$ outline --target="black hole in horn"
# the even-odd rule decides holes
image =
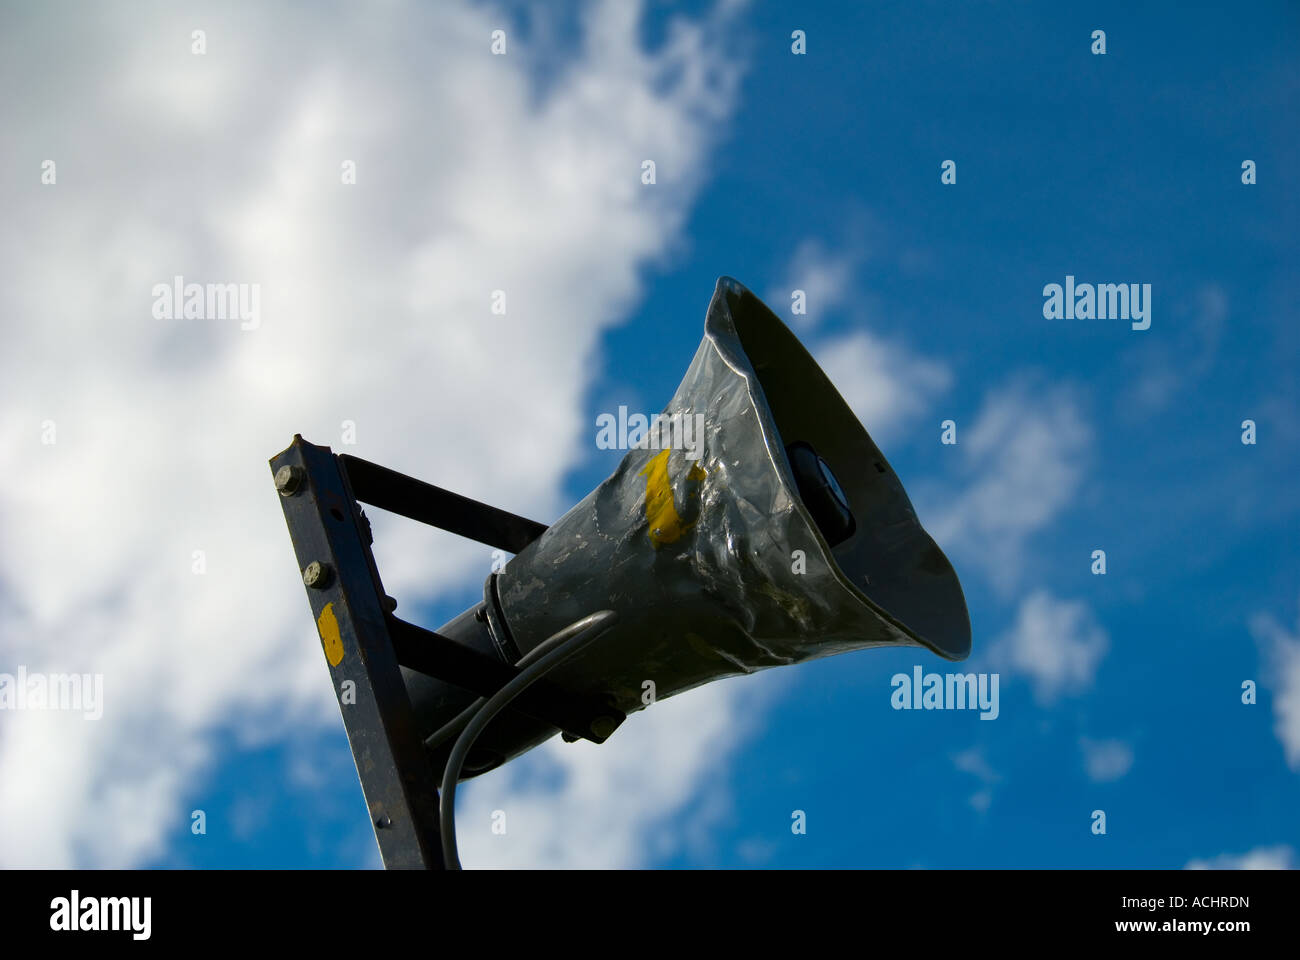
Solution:
[[[845,493],[828,465],[807,442],[796,441],[785,448],[800,496],[827,542],[832,548],[853,535],[856,525]]]

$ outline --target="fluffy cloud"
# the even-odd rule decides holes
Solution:
[[[1257,847],[1241,855],[1227,854],[1219,855],[1208,860],[1194,859],[1188,862],[1185,869],[1194,870],[1214,869],[1219,870],[1283,870],[1296,869],[1297,865],[1294,850],[1285,844],[1271,847]]]
[[[1179,394],[1191,388],[1208,374],[1216,361],[1229,314],[1229,300],[1223,288],[1215,284],[1207,284],[1198,289],[1191,303],[1181,303],[1175,309],[1176,322],[1170,341],[1159,343],[1144,342],[1125,355],[1124,362],[1129,372],[1126,380],[1132,385],[1121,394],[1124,410],[1151,416],[1166,409]]]
[[[1090,779],[1095,782],[1109,782],[1117,780],[1125,776],[1132,766],[1134,757],[1132,748],[1125,742],[1117,740],[1092,740],[1085,737],[1080,739],[1080,747],[1084,757],[1085,769]]]
[[[80,9],[74,21],[32,10],[12,16],[0,41],[0,83],[26,93],[8,117],[0,193],[6,348],[0,355],[0,531],[0,668],[103,673],[106,709],[101,720],[32,711],[6,716],[0,731],[0,866],[131,865],[158,855],[179,832],[221,732],[247,744],[274,741],[289,728],[339,722],[265,461],[296,433],[339,448],[342,422],[355,424],[355,453],[529,515],[553,517],[563,505],[560,480],[581,451],[581,399],[601,332],[639,296],[638,269],[669,251],[693,197],[716,129],[729,112],[736,74],[719,20],[679,21],[653,53],[640,46],[637,6],[612,2],[590,8],[572,52],[542,90],[526,44],[516,37],[503,58],[490,55],[488,37],[503,18],[469,3],[342,5],[311,19],[283,5],[204,9],[201,19],[167,5]],[[376,521],[376,545],[389,587],[406,608],[483,578],[487,551],[467,544],[430,545],[417,529]],[[237,320],[155,319],[152,288],[179,275],[192,282],[260,284],[260,325],[244,331]],[[732,698],[685,699],[668,725],[643,724],[648,755],[693,727],[728,736]],[[634,861],[638,818],[611,821],[610,859]],[[583,798],[611,780],[573,769],[564,793]],[[674,739],[675,762],[690,771],[711,744]],[[659,184],[648,190],[638,178],[643,158],[656,159]],[[191,30],[207,30],[207,54],[191,53]],[[43,160],[57,163],[57,184],[39,183]],[[508,294],[504,317],[488,309],[496,289]],[[346,160],[356,161],[356,185],[339,182]]]
[[[864,329],[842,335],[819,339],[810,344],[810,352],[877,443],[888,453],[886,444],[929,408],[935,399],[950,387],[953,377],[945,364],[918,355],[900,343],[883,340]]]
[[[1044,590],[1037,590],[1023,600],[1012,628],[994,643],[991,656],[996,665],[1028,676],[1040,703],[1051,703],[1064,694],[1078,693],[1091,684],[1098,665],[1109,647],[1107,632],[1096,623],[1088,607],[1084,603],[1061,600]]]
[[[985,755],[983,747],[974,746],[951,757],[955,768],[960,771],[977,777],[983,784],[982,788],[968,798],[968,802],[979,813],[986,813],[993,801],[993,785],[1002,780],[1001,775],[994,770]]]
[[[1250,628],[1263,649],[1266,672],[1264,682],[1272,691],[1276,734],[1283,748],[1288,765],[1295,770],[1300,771],[1300,622],[1294,633],[1290,633],[1268,614],[1259,614],[1253,620]]]
[[[853,292],[853,274],[862,256],[855,245],[846,243],[836,250],[830,250],[818,238],[806,238],[797,248],[787,268],[783,283],[772,287],[768,293],[767,304],[799,328],[806,330],[815,327],[827,314],[836,310],[845,303]],[[795,289],[804,291],[806,298],[806,314],[791,315],[790,308],[792,294]]]
[[[711,853],[708,829],[726,815],[731,801],[724,784],[725,761],[755,728],[765,703],[789,680],[787,671],[775,670],[719,682],[670,698],[631,716],[606,744],[564,743],[556,739],[492,773],[465,785],[457,816],[461,861],[468,867],[511,867],[543,864],[557,868],[634,867],[648,854],[664,858],[685,851],[707,858]],[[504,812],[506,833],[492,833],[493,812]]]
[[[962,461],[958,488],[925,513],[928,528],[944,549],[971,559],[993,584],[1008,593],[1023,572],[1025,548],[1032,536],[1047,527],[1073,500],[1083,479],[1093,438],[1074,391],[1065,385],[1041,389],[1022,379],[988,395],[970,428],[958,424],[957,451]]]

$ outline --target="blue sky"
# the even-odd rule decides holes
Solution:
[[[755,7],[739,34],[751,57],[739,109],[691,220],[682,256],[658,277],[632,320],[606,337],[602,379],[589,409],[649,408],[671,395],[700,329],[701,307],[717,273],[729,273],[763,293],[779,286],[804,239],[854,260],[840,303],[816,316],[818,333],[866,329],[949,366],[953,387],[884,450],[911,489],[923,523],[954,487],[961,448],[939,444],[940,419],[974,424],[988,395],[1025,376],[1073,388],[1092,442],[1073,495],[1025,543],[1026,573],[1000,597],[976,550],[957,558],[974,628],[975,664],[1011,626],[1023,596],[1041,588],[1088,607],[1110,645],[1084,690],[1043,707],[1022,677],[1004,676],[1002,716],[986,723],[969,714],[897,712],[888,706],[889,677],[918,663],[943,673],[943,663],[912,650],[872,651],[799,666],[732,763],[732,811],[703,850],[666,859],[670,865],[1172,867],[1225,852],[1296,843],[1297,780],[1274,733],[1270,693],[1252,708],[1240,704],[1240,681],[1267,676],[1248,623],[1262,612],[1293,626],[1297,611],[1297,332],[1287,287],[1294,276],[1296,196],[1283,171],[1298,139],[1284,102],[1296,91],[1295,11],[1278,7],[1246,20],[1235,13],[1104,6],[1089,14],[1026,5],[865,4],[791,15],[769,4]],[[1095,281],[1152,283],[1153,327],[1139,333],[1120,321],[1044,321],[1042,287],[1070,275]],[[1131,769],[1110,783],[1090,780],[1080,742],[1120,742],[1132,756]],[[617,455],[603,452],[570,478],[575,499],[609,473]],[[1240,183],[1241,159],[1278,172],[1271,186]],[[1271,439],[1242,446],[1240,420],[1251,417]],[[953,762],[973,750],[985,760],[988,781]],[[1133,399],[1155,375],[1171,380],[1149,404]],[[809,54],[789,55],[791,27],[806,29]],[[809,834],[791,835],[790,810],[809,810]],[[1108,813],[1108,835],[1093,836],[1089,814],[1100,807]],[[1108,574],[1090,574],[1091,550],[1107,550]],[[1091,30],[1106,29],[1107,55],[1090,54]],[[957,161],[957,184],[940,185],[942,160]],[[985,789],[992,798],[982,812],[970,800]]]
[[[553,275],[573,289],[537,304],[535,350],[571,342],[565,405],[550,405],[548,378],[522,379],[530,358],[499,332],[464,348],[483,362],[457,387],[403,365],[341,387],[322,411],[280,396],[247,482],[295,430],[326,444],[355,396],[370,443],[352,451],[548,522],[610,474],[622,454],[595,449],[595,418],[605,411],[662,409],[694,354],[716,277],[735,276],[793,325],[875,436],[962,579],[974,634],[969,670],[1000,673],[1000,715],[891,709],[893,674],[957,669],[920,649],[872,650],[728,680],[657,705],[599,748],[552,744],[465,788],[461,801],[466,863],[708,867],[1183,867],[1190,863],[1296,865],[1300,849],[1300,517],[1296,283],[1297,11],[1295,6],[946,4],[828,4],[794,14],[776,3],[739,6],[652,4],[629,29],[640,52],[635,130],[595,109],[583,135],[582,77],[612,84],[622,68],[588,49],[591,10],[469,7],[448,31],[504,23],[523,63],[513,85],[483,87],[474,106],[486,129],[438,121],[452,151],[519,116],[563,147],[626,137],[630,176],[655,157],[658,181],[610,207],[589,198],[573,222],[644,220],[590,244],[498,241],[470,248],[513,265],[516,286],[542,292]],[[234,581],[275,610],[276,660],[245,651],[242,687],[231,680],[173,744],[160,830],[122,847],[72,833],[58,850],[33,849],[27,861],[223,867],[353,867],[379,864],[348,748],[319,663],[257,694],[263,671],[314,656],[308,618],[267,484],[247,525],[277,579]],[[368,126],[350,115],[327,131],[323,153],[364,128],[371,163],[408,186],[337,250],[341,286],[377,274],[392,280],[367,328],[378,345],[411,301],[429,324],[455,312],[420,267],[446,254],[409,199],[420,170],[390,159],[403,146],[384,137],[442,108],[422,103],[418,87]],[[476,600],[490,553],[432,536],[400,542],[420,621],[436,626]],[[1044,320],[1044,284],[1078,282],[1151,284],[1151,328],[1116,319]],[[494,852],[483,812],[499,807],[559,837]],[[405,12],[318,75],[325,86],[402,36]],[[135,813],[114,808],[111,771],[79,793],[104,834]],[[246,452],[221,442],[222,402],[211,398],[179,422],[213,430],[214,470]],[[234,276],[305,278],[326,268],[280,269],[278,249],[227,261]],[[267,379],[255,363],[214,368],[205,384],[214,399]],[[545,431],[563,452],[546,478],[522,478],[527,438]],[[391,67],[358,84],[357,103],[408,68],[420,46],[407,38]],[[411,257],[408,274],[378,274],[365,245]],[[373,349],[364,330],[344,345],[314,347],[328,364]],[[549,329],[546,306],[597,313],[586,326]],[[216,106],[199,138],[230,136],[243,120]],[[438,453],[462,441],[481,453],[482,472]],[[0,596],[19,612],[15,539]],[[685,64],[706,68],[698,88],[669,95]],[[152,713],[122,727],[148,755]],[[225,31],[269,31],[275,19],[245,14]],[[321,212],[319,194],[311,211],[330,231],[362,214]],[[298,223],[299,213],[273,205],[255,223]],[[32,613],[57,651],[67,625]],[[567,207],[540,205],[529,225],[557,223]],[[161,250],[142,277],[182,272]],[[37,790],[0,804],[11,826]],[[424,417],[389,412],[416,390]],[[808,290],[808,316],[789,315],[794,288]],[[242,177],[255,148],[239,145],[229,163]],[[22,139],[34,159],[45,146],[35,123]],[[176,637],[202,645],[203,624],[181,625]],[[206,836],[188,830],[190,809],[208,813]],[[488,169],[483,179],[520,177],[528,165]],[[159,362],[141,335],[137,370]],[[255,196],[293,193],[282,181],[262,183]],[[806,31],[807,54],[790,53],[793,29]],[[952,419],[959,442],[942,445],[940,422]],[[248,36],[250,63],[274,45]],[[1095,549],[1106,551],[1106,575],[1089,572]],[[1242,161],[1255,160],[1258,183],[1242,184]],[[1106,31],[1106,55],[1089,52],[1096,29]],[[1106,835],[1092,833],[1092,811],[1106,811]],[[940,183],[943,161],[956,162],[956,184]],[[1258,703],[1241,703],[1245,680],[1257,682]],[[1241,443],[1244,419],[1256,422],[1257,443]],[[791,833],[794,810],[806,812],[807,834]],[[413,155],[436,166],[436,140]],[[11,660],[38,656],[14,639]]]

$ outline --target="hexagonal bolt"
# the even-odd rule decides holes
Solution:
[[[308,588],[321,589],[327,586],[331,578],[331,571],[328,564],[320,561],[313,561],[303,571],[303,582]]]
[[[305,473],[301,467],[294,465],[285,465],[278,469],[274,476],[275,485],[280,494],[285,497],[292,496],[300,490]]]

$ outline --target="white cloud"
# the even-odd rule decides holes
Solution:
[[[797,248],[786,270],[784,282],[770,287],[767,301],[770,307],[795,327],[802,330],[809,330],[817,326],[824,318],[847,302],[853,293],[853,275],[862,257],[856,245],[846,244],[837,250],[830,250],[818,238],[805,238]],[[805,314],[792,314],[792,299],[794,290],[802,290],[805,295]]]
[[[991,766],[985,756],[983,748],[979,746],[974,746],[953,756],[952,760],[956,769],[973,775],[986,783],[992,783],[1002,779]]]
[[[1229,314],[1229,302],[1226,292],[1216,284],[1205,284],[1196,291],[1193,302],[1177,304],[1174,311],[1173,336],[1160,343],[1142,342],[1124,357],[1130,386],[1121,394],[1121,405],[1126,414],[1136,411],[1143,415],[1151,415],[1165,410],[1180,393],[1192,387],[1209,373],[1217,358]]]
[[[974,810],[982,814],[990,808],[993,800],[993,791],[992,786],[1001,780],[1001,775],[996,772],[987,759],[983,747],[978,745],[971,747],[952,756],[954,767],[958,770],[976,777],[983,783],[983,787],[969,797],[968,801]]]
[[[1276,734],[1283,747],[1287,762],[1292,769],[1300,771],[1300,621],[1295,632],[1290,634],[1268,614],[1259,614],[1252,620],[1251,629],[1258,642],[1264,647],[1264,663],[1267,669],[1263,683],[1272,690]]]
[[[468,867],[507,867],[543,864],[557,868],[636,867],[650,853],[662,858],[686,850],[707,856],[711,853],[708,829],[729,814],[731,799],[724,789],[723,765],[737,746],[753,731],[764,704],[788,680],[786,671],[767,671],[754,676],[729,679],[659,702],[647,710],[632,715],[605,745],[550,741],[538,750],[462,786],[457,818],[461,861]],[[506,814],[506,834],[492,834],[492,813],[498,809]],[[559,776],[559,790],[549,781]]]
[[[1037,590],[1022,601],[1015,622],[1009,631],[995,642],[990,654],[995,664],[1027,676],[1033,684],[1036,696],[1041,703],[1051,703],[1063,694],[1078,693],[1092,684],[1097,667],[1109,647],[1108,634],[1097,624],[1087,604],[1058,599],[1045,590]]]
[[[735,75],[722,22],[680,23],[652,55],[638,45],[638,7],[611,1],[586,13],[582,42],[539,97],[524,43],[495,58],[487,48],[500,17],[464,3],[340,6],[314,21],[277,6],[204,10],[208,54],[190,53],[191,16],[166,6],[85,9],[71,27],[59,17],[16,19],[0,40],[0,84],[26,92],[6,123],[0,256],[7,347],[0,355],[0,531],[0,668],[104,673],[105,715],[98,723],[53,713],[16,713],[0,723],[0,866],[126,866],[157,856],[186,828],[195,786],[212,767],[216,733],[232,730],[243,744],[275,741],[291,728],[339,722],[265,460],[295,434],[338,447],[341,421],[356,422],[357,454],[520,512],[548,519],[562,510],[561,481],[585,438],[580,405],[601,331],[639,296],[638,270],[672,248],[733,95]],[[449,541],[433,551],[418,529],[374,520],[387,587],[407,608],[443,589],[481,582],[488,565],[483,548]],[[689,774],[736,732],[735,700],[712,689],[682,704],[672,725],[642,724],[645,756]],[[192,281],[261,284],[261,328],[243,332],[235,320],[154,320],[151,288],[179,274]],[[623,787],[618,759],[600,774],[584,759],[552,808],[520,806],[522,821],[571,809],[596,810],[601,787]],[[614,859],[634,860],[641,819],[609,816],[593,848]],[[640,184],[640,161],[657,159],[659,185]],[[507,316],[488,312],[493,289],[508,291]],[[57,161],[57,186],[40,185],[40,162]],[[341,162],[357,161],[357,185],[340,185]],[[192,551],[205,551],[207,574],[191,573]],[[45,420],[56,422],[57,444],[40,443]],[[723,743],[677,738],[704,729]]]
[[[1225,854],[1219,855],[1208,860],[1196,859],[1189,861],[1185,868],[1191,870],[1289,870],[1297,868],[1295,853],[1290,846],[1283,845],[1268,847],[1257,847],[1241,855]]]
[[[1086,772],[1090,779],[1095,782],[1110,782],[1123,778],[1131,768],[1134,760],[1133,749],[1126,743],[1119,740],[1092,740],[1083,736],[1080,740],[1080,747],[1083,754]]]
[[[883,340],[864,329],[845,334],[817,340],[809,345],[810,352],[876,442],[883,447],[929,409],[935,399],[950,387],[952,379],[949,369],[941,362],[919,356],[901,344]]]
[[[988,395],[973,425],[957,424],[957,446],[964,486],[941,498],[926,513],[927,527],[943,548],[967,559],[997,587],[1008,593],[1023,572],[1025,547],[1032,536],[1049,526],[1073,501],[1084,475],[1093,437],[1074,392],[1067,385],[1038,389],[1023,379]]]

